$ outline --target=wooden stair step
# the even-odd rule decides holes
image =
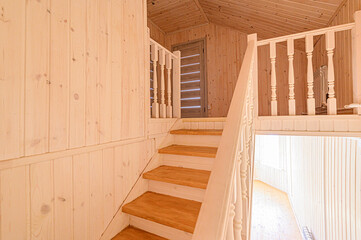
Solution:
[[[223,130],[213,129],[199,129],[195,130],[191,129],[180,129],[178,130],[174,130],[170,131],[171,134],[180,135],[215,135],[219,136],[222,135]]]
[[[129,226],[122,231],[113,238],[111,239],[114,240],[157,240],[167,240],[166,238],[160,237],[156,235],[152,234],[142,230]]]
[[[193,201],[161,194],[151,192],[147,192],[142,195],[133,201],[123,206],[122,211],[125,213],[148,220],[164,225],[181,230],[186,232],[193,233],[196,223],[201,206],[200,202]]]
[[[216,157],[217,149],[216,147],[193,146],[179,145],[171,145],[164,148],[158,150],[159,153],[167,154],[182,155],[190,156],[205,157],[215,158]]]
[[[209,178],[211,172],[209,171],[186,168],[167,166],[161,166],[153,170],[145,173],[142,176],[146,179],[164,182],[169,183],[186,186],[197,188],[206,189]]]

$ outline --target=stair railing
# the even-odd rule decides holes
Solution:
[[[151,118],[180,118],[181,116],[180,97],[181,55],[180,51],[171,52],[153,39],[149,38],[150,50],[150,60],[152,66],[150,72],[150,90],[152,94],[150,98],[151,104]]]
[[[361,10],[354,13],[355,22],[299,33],[258,41],[256,45],[261,46],[268,45],[270,50],[271,74],[271,116],[278,116],[277,98],[278,100],[277,91],[276,60],[277,59],[276,48],[276,44],[283,42],[287,44],[288,70],[288,83],[289,87],[288,102],[288,114],[291,116],[296,115],[295,83],[294,68],[294,55],[295,51],[294,42],[299,39],[305,39],[305,50],[307,57],[307,115],[316,115],[314,84],[313,53],[314,49],[314,37],[319,36],[325,36],[325,46],[327,54],[327,63],[328,67],[327,76],[328,76],[327,115],[337,115],[337,104],[335,84],[334,54],[336,49],[335,46],[335,33],[352,30],[352,60],[353,82],[353,100],[355,104],[361,104],[361,58]],[[361,114],[361,107],[356,107],[354,113]],[[351,107],[357,105],[351,105]]]
[[[252,179],[253,171],[253,165],[254,129],[253,125],[254,111],[254,91],[257,87],[257,54],[257,35],[253,34],[248,36],[248,45],[230,106],[225,126],[205,195],[193,236],[194,240],[240,240],[249,237],[250,215],[250,209],[251,183],[249,179]]]

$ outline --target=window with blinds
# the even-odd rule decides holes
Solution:
[[[185,44],[178,45],[173,47],[173,51],[181,50],[181,110],[182,118],[201,117],[207,117],[207,95],[205,77],[205,43],[204,39],[199,41],[193,42]]]

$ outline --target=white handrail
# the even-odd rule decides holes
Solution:
[[[235,194],[235,190],[244,193],[243,185],[236,176],[241,173],[239,161],[248,161],[242,157],[246,151],[248,151],[245,141],[250,140],[245,138],[247,129],[244,125],[252,124],[252,111],[248,111],[249,106],[253,101],[250,92],[253,91],[252,83],[253,79],[252,71],[254,67],[256,48],[256,34],[249,39],[248,45],[240,72],[227,117],[226,123],[208,184],[204,199],[193,236],[193,239],[200,240],[222,240],[226,238],[226,233],[230,234],[230,224],[237,224],[233,218],[235,215],[233,210],[238,210],[242,211],[242,203],[243,199],[238,199],[238,206],[234,200],[234,196],[244,196],[244,194]],[[241,239],[241,236],[235,235],[235,239]],[[242,216],[238,216],[242,224]],[[248,229],[243,229],[246,233]]]
[[[277,43],[287,41],[287,39],[295,39],[293,40],[304,38],[307,36],[305,35],[310,35],[314,36],[326,34],[329,31],[334,31],[336,32],[350,30],[355,26],[355,22],[341,25],[339,25],[325,28],[321,29],[313,30],[299,33],[278,37],[269,39],[261,40],[257,42],[257,46],[261,46],[269,44],[270,42],[274,42]]]
[[[163,46],[156,41],[150,38],[150,44],[154,44],[158,46],[159,49],[163,49],[164,51],[172,56],[172,59],[177,59],[177,56]]]
[[[153,76],[153,88],[150,90],[153,91],[153,100],[148,99],[152,102],[151,107],[151,118],[174,118],[172,117],[181,118],[180,95],[181,54],[178,50],[173,53],[157,42],[149,37],[149,45],[151,46],[150,57],[153,67],[153,71],[151,75]],[[160,86],[160,91],[159,88],[159,84]]]

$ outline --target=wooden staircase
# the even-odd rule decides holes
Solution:
[[[133,239],[142,240],[140,239],[159,240],[165,239],[178,240],[184,240],[191,239],[193,234],[207,185],[210,175],[213,162],[217,152],[217,147],[223,131],[211,129],[207,130],[200,130],[180,129],[169,132],[173,138],[173,144],[158,150],[161,160],[161,166],[154,169],[143,174],[143,178],[148,180],[148,191],[131,202],[123,206],[122,211],[130,215],[130,226],[126,228],[113,238],[113,240]]]

